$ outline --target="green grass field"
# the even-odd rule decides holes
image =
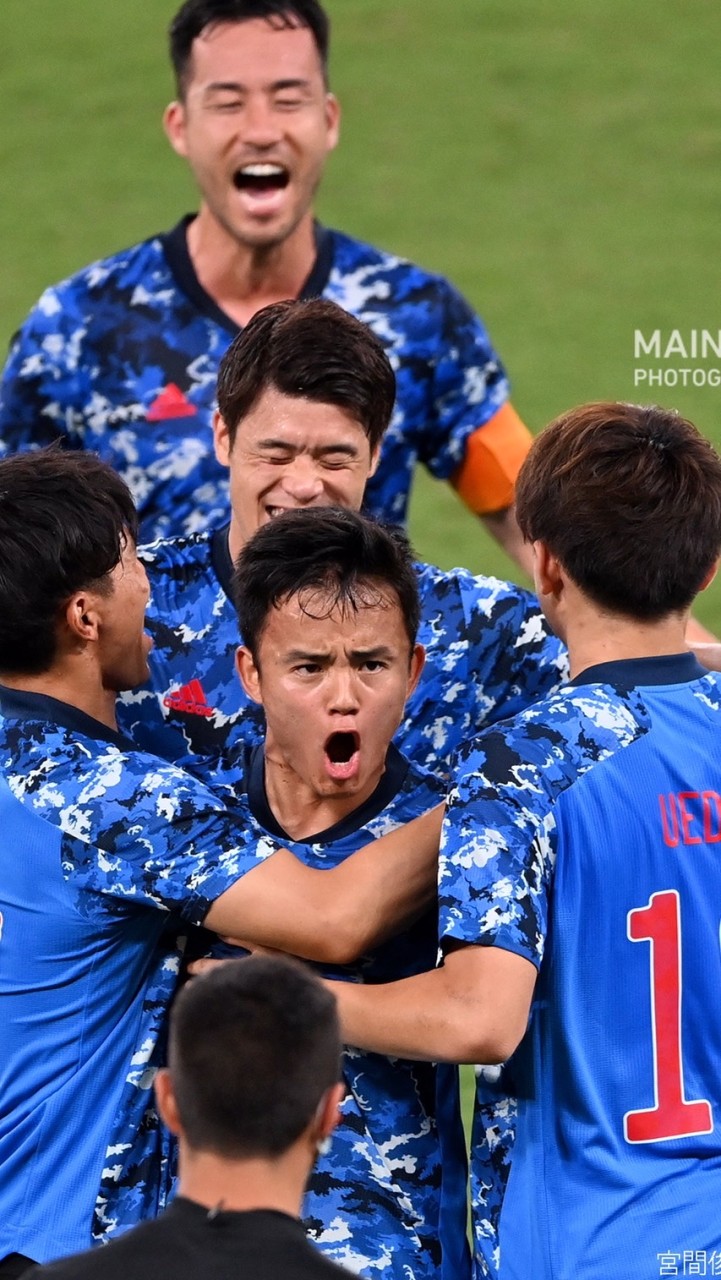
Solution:
[[[721,120],[718,103],[718,49],[721,42],[721,8],[704,0],[607,0],[603,6],[583,0],[327,0],[334,22],[333,86],[346,109],[343,142],[329,169],[319,208],[325,220],[442,271],[459,285],[484,317],[512,375],[516,405],[534,431],[564,407],[592,398],[653,399],[680,409],[721,446],[721,387],[634,387],[633,331],[708,329],[718,336],[721,320],[716,274],[721,198]],[[181,162],[170,154],[160,129],[160,114],[172,92],[165,52],[165,28],[176,6],[173,0],[127,0],[115,5],[88,0],[3,0],[4,37],[0,58],[4,110],[0,150],[5,196],[0,205],[0,344],[4,344],[42,288],[93,259],[170,225],[194,203],[194,192]],[[419,476],[411,527],[419,554],[446,567],[459,563],[513,577],[512,568],[446,488]],[[698,616],[721,635],[721,584],[715,584],[698,605]],[[690,361],[675,356],[663,362],[638,361],[655,370],[721,367],[721,360]]]

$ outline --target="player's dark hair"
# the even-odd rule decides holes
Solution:
[[[354,612],[379,604],[391,592],[400,606],[411,649],[415,641],[420,619],[418,582],[409,542],[401,530],[383,526],[353,511],[338,507],[297,509],[283,513],[256,531],[243,548],[234,567],[233,594],[238,614],[240,632],[257,665],[259,641],[271,610],[296,597],[303,611],[313,618],[326,617],[336,607]]]
[[[182,1127],[189,1146],[195,1151],[208,1151],[227,1158],[277,1157],[287,1151],[309,1125],[325,1093],[341,1078],[341,1046],[336,1001],[309,970],[293,960],[270,957],[253,957],[229,962],[187,984],[175,1000],[170,1021],[169,1066]]]
[[[230,346],[220,363],[217,390],[219,411],[228,429],[229,443],[233,445],[238,426],[264,392],[270,387],[287,396],[338,406],[355,418],[368,438],[372,450],[379,444],[391,418],[395,399],[395,375],[381,342],[368,327],[335,303],[325,299],[282,301],[259,310]]]
[[[209,28],[221,23],[236,23],[258,18],[264,19],[275,29],[306,27],[310,30],[320,58],[324,79],[327,85],[330,25],[328,16],[317,0],[186,0],[174,17],[169,28],[170,54],[180,99],[184,96],[190,77],[190,67],[193,41]]]
[[[517,520],[526,541],[543,540],[578,586],[596,603],[618,614],[652,622],[690,605],[721,551],[721,458],[691,423],[671,411],[655,406],[602,402],[580,406],[557,418],[536,439],[518,477],[516,492]]]
[[[127,538],[137,539],[137,515],[129,490],[117,473],[92,453],[51,449],[15,455],[0,462],[0,672],[18,675],[37,675],[51,668],[57,649],[57,624],[63,606],[78,590],[110,591],[107,578],[121,558]]]

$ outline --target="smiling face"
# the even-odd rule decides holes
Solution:
[[[273,388],[267,388],[238,426],[232,448],[224,420],[217,414],[214,425],[216,454],[220,463],[230,468],[231,524],[230,549],[233,560],[255,530],[283,511],[303,507],[334,505],[359,510],[367,480],[376,468],[378,451],[371,452],[369,440],[356,418],[338,406],[287,396]]]
[[[202,195],[201,219],[210,217],[237,243],[253,250],[281,244],[303,223],[312,219],[311,205],[328,153],[337,144],[339,111],[335,98],[326,90],[320,58],[309,28],[276,28],[262,18],[212,24],[194,41],[184,101],[172,103],[165,113],[165,127],[172,147],[189,162]]]
[[[416,684],[423,666],[423,646],[411,646],[398,599],[393,589],[372,583],[365,588],[358,610],[332,604],[324,590],[291,597],[270,612],[259,641],[256,665],[247,648],[238,650],[238,669],[247,693],[264,707],[266,718],[266,781],[272,806],[277,796],[301,797],[309,803],[327,801],[336,806],[329,819],[334,822],[370,797],[383,773],[390,740],[399,725],[406,700]]]

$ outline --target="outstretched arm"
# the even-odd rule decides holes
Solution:
[[[245,873],[213,903],[203,923],[215,932],[325,963],[345,964],[403,927],[427,906],[435,895],[442,810],[442,805],[363,848],[335,868],[320,870],[307,867],[289,851],[283,848]]]

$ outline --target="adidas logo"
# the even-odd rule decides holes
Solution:
[[[172,710],[202,716],[207,718],[213,715],[213,710],[208,703],[202,685],[197,678],[171,692],[163,698],[163,705]]]
[[[177,418],[194,416],[198,413],[196,408],[187,398],[176,384],[171,383],[161,392],[147,411],[146,418],[148,422],[158,422]]]

